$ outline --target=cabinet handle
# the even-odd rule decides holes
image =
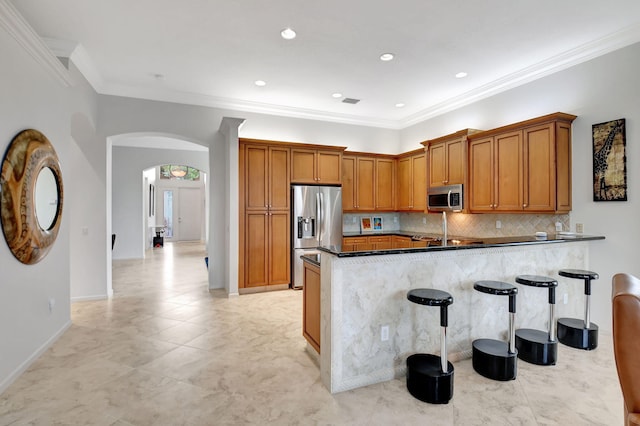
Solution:
[[[526,202],[524,205],[523,203],[523,208],[526,208],[527,206]]]

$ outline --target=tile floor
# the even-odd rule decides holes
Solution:
[[[0,397],[0,425],[250,425],[256,424],[297,425],[622,425],[622,404],[609,335],[602,333],[598,350],[587,352],[561,346],[557,366],[543,367],[520,362],[517,380],[497,383],[475,374],[468,359],[455,364],[455,398],[447,405],[429,405],[416,400],[407,393],[403,378],[334,395],[329,394],[320,381],[318,367],[305,350],[306,344],[301,335],[301,291],[283,291],[228,298],[222,290],[208,292],[203,245],[183,242],[152,250],[144,261],[114,261],[114,296],[111,300],[76,303],[72,305],[73,326]]]

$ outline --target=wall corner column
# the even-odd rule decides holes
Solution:
[[[209,189],[210,201],[209,230],[209,288],[225,288],[229,297],[238,295],[238,284],[239,244],[238,240],[239,220],[239,202],[238,197],[239,191],[238,162],[239,157],[238,132],[245,120],[241,118],[223,117],[219,130],[216,134],[209,155],[211,182]]]

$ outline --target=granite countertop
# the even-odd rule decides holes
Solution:
[[[340,257],[349,257],[423,252],[449,250],[474,249],[492,247],[510,246],[540,244],[551,244],[584,241],[603,240],[604,236],[587,235],[574,233],[563,232],[556,234],[550,234],[545,237],[536,237],[535,235],[500,237],[482,237],[478,238],[472,237],[464,237],[448,236],[449,243],[445,246],[435,246],[416,248],[409,248],[342,252],[341,246],[331,246],[319,247],[320,250]],[[393,232],[381,233],[376,232],[375,235],[391,235],[437,237],[439,235],[432,234],[410,233],[399,231],[393,231]],[[350,236],[371,235],[374,233],[345,233],[344,236]]]
[[[313,254],[309,254],[300,256],[300,258],[304,261],[319,267],[320,265],[321,258],[321,254],[320,253],[317,253]]]

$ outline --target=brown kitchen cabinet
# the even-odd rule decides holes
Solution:
[[[321,149],[299,148],[291,148],[291,182],[296,183],[319,184],[340,184],[342,175],[342,152],[344,148],[337,150]]]
[[[396,163],[394,159],[390,158],[376,158],[375,165],[375,211],[395,211],[395,175]]]
[[[466,137],[459,137],[452,140],[437,142],[430,142],[428,145],[429,173],[428,186],[433,187],[456,184],[464,184],[467,170],[467,142]]]
[[[290,199],[289,188],[290,148],[284,145],[255,143],[240,143],[240,164],[241,230],[239,288],[245,288],[278,285],[288,285],[290,281]]]
[[[396,235],[392,236],[392,248],[396,249],[405,248],[411,248],[412,246],[412,240],[410,237],[400,236]]]
[[[481,132],[470,137],[469,154],[469,200],[471,212],[515,212],[565,213],[571,210],[571,123],[576,116],[560,113],[556,113],[486,132]]]
[[[321,314],[320,310],[321,304],[320,294],[321,284],[321,280],[320,267],[305,260],[303,263],[304,272],[303,297],[303,335],[312,347],[320,354],[320,344],[320,322]]]
[[[417,150],[399,157],[397,161],[397,199],[396,210],[401,211],[426,211],[426,198],[427,182],[426,169],[427,165],[426,160],[426,153],[422,150]]]
[[[342,244],[342,252],[355,251],[384,250],[393,248],[392,237],[391,235],[377,235],[373,236],[343,237]]]
[[[382,158],[377,156],[355,155],[346,152],[342,160],[342,193],[343,211],[347,212],[358,211],[394,211],[394,191],[395,163],[392,157]]]

